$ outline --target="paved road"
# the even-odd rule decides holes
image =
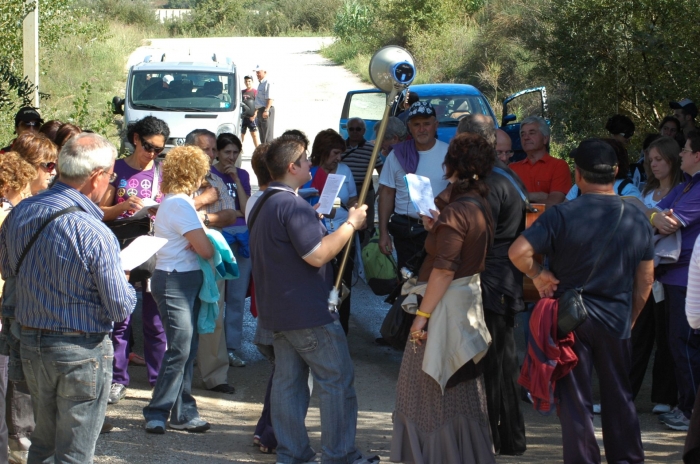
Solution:
[[[204,390],[197,373],[193,387],[202,417],[212,423],[211,431],[199,436],[170,430],[163,436],[145,435],[141,410],[148,402],[151,390],[142,367],[131,367],[132,380],[125,400],[108,408],[108,419],[116,426],[112,433],[102,436],[98,442],[95,463],[226,463],[275,463],[274,456],[263,455],[250,445],[254,428],[260,414],[270,367],[251,344],[256,321],[246,312],[243,356],[248,362],[248,367],[229,369],[229,381],[238,391],[233,395],[213,394]],[[320,57],[317,51],[325,39],[236,38],[232,39],[194,39],[154,40],[154,47],[203,47],[223,46],[232,51],[257,50],[257,57],[247,52],[231,52],[244,70],[260,61],[270,62],[270,75],[279,84],[276,105],[279,109],[277,125],[279,133],[286,128],[299,128],[312,136],[319,130],[336,126],[345,93],[348,89],[364,87],[357,78]],[[387,307],[381,299],[373,295],[361,281],[353,290],[352,313],[349,343],[355,366],[357,392],[360,410],[358,423],[357,444],[361,449],[388,458],[391,434],[391,415],[395,401],[394,390],[402,353],[373,344]],[[513,458],[497,458],[498,463],[528,463],[561,462],[561,444],[559,424],[556,416],[542,417],[525,404],[528,450],[524,456]],[[651,413],[649,384],[644,386],[637,402],[648,462],[679,462],[685,434],[667,431]],[[314,446],[319,450],[320,438],[318,399],[313,395],[307,422]],[[599,416],[597,420],[599,444],[603,447]],[[137,339],[136,351],[141,351],[141,341]]]

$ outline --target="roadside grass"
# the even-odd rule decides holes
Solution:
[[[49,94],[50,98],[42,102],[41,112],[44,120],[56,119],[73,123],[83,128],[87,128],[106,136],[114,143],[119,142],[117,121],[110,111],[112,96],[119,95],[123,97],[127,72],[125,66],[130,53],[141,45],[148,32],[138,27],[119,23],[110,23],[106,37],[89,39],[73,36],[65,36],[60,39],[59,45],[48,61],[48,66],[42,69],[41,84],[42,91]]]

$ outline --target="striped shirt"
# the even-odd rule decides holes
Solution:
[[[217,189],[219,197],[215,202],[204,206],[203,210],[208,214],[213,214],[218,213],[224,210],[237,210],[235,200],[229,193],[229,189],[221,177],[210,171],[205,177],[211,186]],[[204,192],[205,188],[201,187],[193,196],[196,197]],[[216,228],[215,229],[220,230],[220,228]]]
[[[353,175],[356,185],[362,185],[366,175],[368,167],[374,147],[374,143],[364,140],[354,148],[350,148],[348,141],[346,139],[346,150],[341,158],[341,162],[347,165],[350,169]],[[378,156],[374,167],[381,167],[383,163],[380,157]]]
[[[134,309],[136,302],[135,290],[128,282],[122,269],[117,239],[102,221],[103,213],[89,198],[68,185],[58,182],[54,187],[40,194],[24,200],[11,211],[0,229],[0,272],[5,279],[14,274],[15,267],[22,252],[37,230],[52,214],[71,206],[79,206],[84,211],[65,214],[48,224],[27,254],[17,276],[17,300],[14,316],[22,326],[59,331],[81,331],[91,333],[104,333],[112,330],[112,323],[124,321]]]
[[[687,291],[685,309],[688,322],[691,328],[696,329],[700,329],[700,239],[696,239],[691,257],[689,268]]]

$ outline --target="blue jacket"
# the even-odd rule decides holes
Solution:
[[[200,266],[203,272],[204,280],[199,295],[201,305],[197,323],[198,333],[202,334],[213,333],[219,313],[218,303],[220,296],[217,285],[217,281],[235,279],[239,277],[239,269],[232,251],[221,233],[215,230],[209,229],[206,233],[214,248],[214,255],[209,261],[199,257]]]

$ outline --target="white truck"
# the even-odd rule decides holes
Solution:
[[[167,123],[170,129],[170,134],[163,154],[173,147],[184,145],[186,134],[195,129],[207,129],[218,135],[226,132],[240,135],[242,111],[246,111],[247,107],[241,103],[241,88],[236,66],[230,58],[219,59],[215,53],[208,57],[164,53],[155,57],[149,54],[142,61],[129,69],[124,99],[116,96],[112,100],[113,113],[124,115],[124,129],[131,123],[150,115],[161,119]],[[121,152],[132,151],[134,147],[122,136]]]

